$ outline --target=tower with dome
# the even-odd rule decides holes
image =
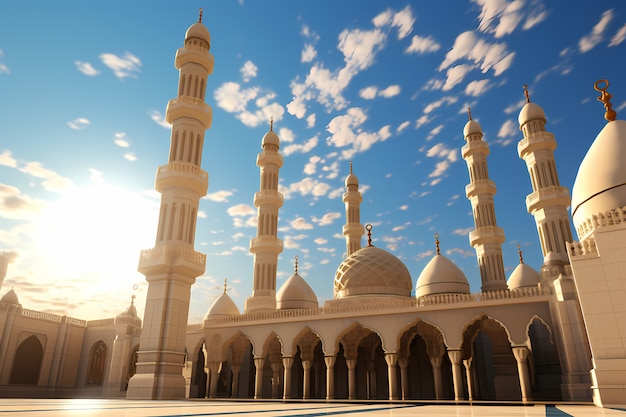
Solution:
[[[208,174],[200,168],[204,135],[212,121],[211,107],[205,102],[206,81],[213,68],[210,33],[200,20],[189,28],[174,61],[180,73],[177,97],[168,103],[167,120],[172,126],[168,164],[158,168],[155,187],[162,197],[154,248],[141,252],[139,266],[149,284],[144,319],[138,317],[134,301],[116,317],[89,321],[42,312],[22,306],[13,288],[0,297],[0,395],[125,397],[134,399],[221,398],[328,400],[404,400],[590,402],[603,406],[623,405],[626,397],[626,311],[623,304],[626,289],[626,172],[622,163],[626,156],[626,122],[618,120],[611,108],[608,82],[597,83],[608,119],[583,161],[571,194],[572,218],[580,242],[572,242],[569,210],[569,190],[559,182],[554,154],[557,138],[545,130],[546,114],[528,95],[518,118],[521,135],[518,156],[526,162],[533,191],[526,198],[527,211],[534,217],[544,258],[536,269],[525,263],[520,249],[518,264],[507,279],[502,254],[506,225],[497,225],[494,198],[498,179],[488,175],[489,147],[478,122],[468,111],[468,122],[458,130],[466,142],[461,151],[468,167],[469,183],[465,188],[476,227],[469,235],[469,243],[475,250],[483,287],[473,293],[465,273],[440,251],[447,243],[433,236],[433,257],[421,271],[411,271],[396,255],[372,244],[378,229],[361,223],[359,182],[351,162],[342,199],[346,216],[340,235],[345,237],[346,255],[332,276],[318,278],[333,286],[333,298],[322,303],[299,271],[297,258],[288,267],[278,262],[283,248],[278,226],[284,199],[278,188],[279,171],[284,162],[272,120],[256,161],[260,171],[260,190],[250,197],[257,208],[257,235],[250,241],[252,287],[242,313],[229,295],[227,283],[200,323],[188,323],[189,298],[196,278],[211,268],[203,254],[194,250],[198,202],[208,189]],[[277,291],[276,271],[293,269],[293,273]],[[0,254],[0,283],[6,274],[7,257]]]

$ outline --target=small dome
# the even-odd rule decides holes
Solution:
[[[510,290],[514,290],[519,288],[534,287],[538,285],[540,281],[540,277],[538,272],[531,267],[524,263],[520,263],[514,270],[511,274],[508,280],[508,286]]]
[[[276,296],[278,310],[287,309],[313,309],[319,307],[317,298],[314,292],[305,280],[297,273],[291,276],[280,288]]]
[[[566,263],[565,262],[559,254],[555,252],[552,251],[548,252],[544,258],[543,265],[541,266],[562,266]]]
[[[416,298],[432,295],[441,294],[460,293],[467,294],[471,293],[468,281],[463,272],[456,265],[443,255],[437,254],[431,260],[422,271],[416,283]]]
[[[213,303],[210,307],[206,315],[205,319],[218,317],[223,316],[234,316],[241,315],[235,303],[226,292],[223,292]]]
[[[593,215],[606,212],[626,205],[626,159],[626,121],[620,120],[615,120],[606,124],[588,150],[579,168],[572,191],[572,214],[574,225],[576,229],[589,218]]]
[[[474,120],[470,119],[465,125],[464,129],[463,130],[464,137],[468,137],[467,136],[472,134],[481,133],[482,135],[482,129],[479,123]]]
[[[210,34],[207,28],[201,23],[197,22],[189,27],[186,33],[185,39],[193,38],[191,37],[199,38],[205,41],[210,44]]]
[[[137,311],[135,306],[134,303],[130,303],[132,304],[123,312],[118,315],[118,317],[131,317],[135,318],[139,315],[137,315]]]
[[[396,257],[389,252],[373,246],[368,246],[360,249],[344,260],[337,269],[334,282],[335,298],[363,295],[385,295],[410,297],[412,286],[412,280],[409,272],[405,265]]]
[[[524,106],[519,113],[518,120],[520,127],[532,120],[539,119],[547,120],[544,112],[542,108],[538,105],[531,102],[527,102]]]
[[[345,182],[345,186],[347,187],[353,185],[358,186],[358,180],[357,176],[351,173],[346,177]]]
[[[0,302],[4,303],[20,305],[17,295],[13,289],[10,289],[0,300]]]
[[[264,136],[262,141],[262,145],[263,147],[268,144],[273,144],[271,145],[279,146],[279,138],[277,134],[271,129]]]

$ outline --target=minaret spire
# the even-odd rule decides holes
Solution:
[[[186,384],[182,372],[186,355],[185,344],[191,286],[205,270],[206,256],[194,250],[195,233],[199,201],[206,194],[208,187],[208,174],[200,168],[205,130],[210,127],[212,120],[212,110],[204,101],[208,76],[212,73],[214,60],[209,50],[210,34],[202,24],[194,23],[187,32],[184,45],[177,51],[175,65],[179,72],[179,89],[177,97],[169,101],[166,112],[166,121],[172,125],[168,163],[158,168],[154,187],[161,195],[160,211],[154,248],[141,252],[138,270],[145,275],[149,285],[147,294],[143,328],[138,354],[136,375],[130,379],[126,398],[144,399],[184,398]],[[191,89],[192,79],[197,87]]]
[[[609,82],[605,78],[597,81],[594,85],[594,89],[602,94],[596,99],[603,103],[605,108],[605,113],[604,117],[609,123],[615,120],[617,116],[616,112],[612,108],[612,104],[610,101],[612,96],[607,90],[609,86]]]
[[[262,311],[271,311],[276,309],[276,279],[278,256],[283,251],[283,242],[277,237],[278,221],[278,212],[283,203],[283,195],[278,191],[279,171],[283,164],[283,156],[279,153],[280,141],[278,136],[273,130],[273,117],[270,121],[270,129],[262,139],[262,149],[257,158],[257,165],[260,169],[260,191],[254,195],[254,204],[257,208],[258,216],[257,236],[250,241],[250,252],[254,255],[253,286],[252,296],[245,301],[245,312]]]
[[[466,143],[462,148],[462,154],[467,163],[470,178],[470,182],[466,187],[466,195],[471,203],[475,226],[475,230],[469,233],[470,244],[475,249],[481,277],[483,291],[507,289],[501,246],[505,239],[504,231],[497,226],[494,204],[494,196],[496,192],[495,183],[489,179],[487,160],[489,153],[489,146],[483,139],[483,134],[480,125],[471,118],[471,112],[468,107],[468,115],[469,119],[464,128],[464,136]]]
[[[558,253],[563,260],[567,262],[568,256],[565,243],[573,241],[568,210],[571,200],[568,188],[560,186],[553,152],[557,146],[554,135],[546,131],[545,126],[547,120],[542,108],[529,100],[527,85],[524,89],[527,101],[520,112],[518,120],[524,137],[518,144],[517,148],[519,157],[526,162],[531,181],[533,192],[526,197],[526,204],[528,212],[534,216],[544,258],[550,252]]]
[[[201,7],[199,10],[199,14],[198,23],[202,23],[203,10]]]
[[[346,222],[343,228],[343,234],[346,240],[346,256],[348,257],[355,252],[361,249],[361,239],[364,233],[363,225],[360,222],[360,205],[362,201],[362,196],[358,189],[358,178],[353,173],[353,168],[352,161],[350,161],[350,172],[345,181],[346,192],[343,195],[342,201],[345,203]]]

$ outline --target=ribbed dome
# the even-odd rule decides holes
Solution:
[[[279,138],[277,134],[272,130],[269,130],[264,136],[262,142],[262,146],[265,146],[266,144],[270,144],[274,145],[279,146]]]
[[[204,319],[224,316],[232,316],[241,315],[235,303],[226,292],[223,292],[213,303],[210,307]]]
[[[386,295],[410,297],[412,286],[412,280],[409,272],[405,265],[396,257],[389,252],[373,246],[368,246],[358,250],[342,262],[337,270],[334,282],[335,298],[339,298],[362,295]]]
[[[531,102],[527,102],[524,106],[519,113],[518,120],[520,127],[526,123],[532,120],[539,119],[547,120],[544,112],[542,108],[538,105]]]
[[[470,290],[469,283],[463,272],[452,262],[443,255],[437,254],[431,260],[422,271],[416,283],[416,297],[418,298],[431,295],[457,293],[469,294]]]
[[[207,28],[201,23],[197,22],[188,28],[187,33],[186,31],[185,39],[192,38],[192,37],[199,38],[204,40],[210,44],[210,34]]]
[[[315,293],[304,279],[297,273],[291,276],[280,288],[276,296],[278,310],[287,309],[313,309],[319,307],[318,301]]]
[[[510,290],[518,289],[519,288],[536,287],[540,281],[540,277],[538,272],[531,267],[524,263],[520,263],[514,270],[511,274],[508,280],[508,286]]]
[[[19,301],[17,295],[13,289],[10,289],[0,300],[0,302],[19,305]]]
[[[474,120],[470,120],[465,124],[463,132],[465,138],[466,137],[471,134],[480,133],[482,133],[482,129],[479,123]]]
[[[620,120],[615,120],[606,124],[590,147],[579,168],[572,192],[572,213],[574,225],[576,229],[586,220],[593,215],[626,206],[626,148],[626,121]]]

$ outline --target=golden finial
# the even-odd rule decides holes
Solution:
[[[227,278],[224,278],[224,295],[227,291]]]
[[[273,131],[273,115],[270,119],[270,131]]]
[[[134,301],[136,297],[134,294],[131,296],[131,306],[134,305]]]
[[[435,237],[436,251],[437,255],[440,255],[440,247],[439,234],[437,233],[435,233]]]
[[[616,112],[612,108],[612,104],[610,101],[612,96],[607,90],[609,86],[609,82],[605,78],[597,81],[594,85],[594,89],[602,94],[596,99],[603,103],[606,111],[604,117],[609,122],[616,120]]]
[[[523,258],[523,253],[521,249],[521,245],[518,244],[517,246],[518,250],[519,260],[520,260],[520,264],[522,264],[524,263]]]
[[[468,115],[468,120],[470,120],[471,122],[472,118],[471,109],[468,105],[467,109]]]
[[[297,276],[298,272],[298,257],[297,254],[294,258],[295,262],[295,273]]]
[[[353,165],[351,160],[350,163],[350,174],[353,174]]]
[[[365,228],[366,228],[368,235],[368,246],[372,246],[372,237],[371,239],[372,233],[372,226],[371,224],[367,224]]]
[[[525,98],[527,103],[530,103],[530,99],[529,95],[528,86],[529,85],[525,84],[523,86]]]
[[[202,20],[203,10],[201,7],[199,10],[199,16],[198,23],[202,23]]]

